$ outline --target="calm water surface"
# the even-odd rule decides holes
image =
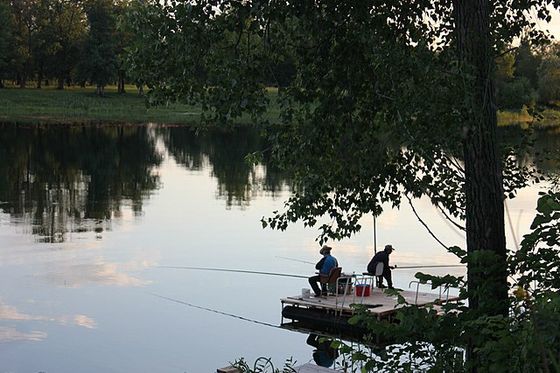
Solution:
[[[301,363],[312,361],[313,347],[306,344],[307,335],[273,327],[280,323],[280,297],[298,294],[307,284],[305,279],[161,268],[165,266],[213,267],[309,275],[314,272],[314,266],[285,258],[315,262],[318,258],[317,231],[294,224],[285,233],[261,229],[260,218],[281,207],[290,193],[283,178],[264,164],[253,169],[244,162],[244,155],[266,146],[257,135],[248,130],[197,133],[186,128],[118,127],[29,127],[0,124],[0,372],[212,372],[241,356],[252,362],[260,356],[272,357],[278,366],[289,356]],[[391,242],[397,249],[391,260],[398,265],[457,264],[456,259],[437,244],[405,205],[399,210],[388,209],[377,221],[378,247]],[[346,272],[363,272],[373,250],[373,219],[367,217],[362,220],[363,231],[353,239],[334,243],[334,254]],[[538,187],[524,189],[509,205],[508,245],[512,248],[531,223]],[[447,244],[463,245],[464,236],[449,225],[424,199],[414,204],[434,232]],[[416,270],[401,270],[394,273],[396,286],[407,288]],[[462,273],[461,268],[435,270],[431,273]],[[268,326],[222,314],[224,313],[274,325]],[[556,147],[559,141],[544,137]]]

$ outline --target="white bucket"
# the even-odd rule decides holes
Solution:
[[[310,298],[311,292],[310,293],[310,289],[306,288],[303,288],[302,291],[302,297],[303,299],[307,299]]]

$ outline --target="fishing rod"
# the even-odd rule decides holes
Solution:
[[[399,266],[395,265],[394,268],[395,269],[408,269],[427,268],[437,268],[456,267],[467,267],[464,265],[459,265],[428,265],[408,266]]]
[[[427,268],[435,268],[456,267],[465,267],[465,265],[459,265],[461,264],[457,265],[428,265],[406,266],[395,266],[394,270],[395,269],[408,269]],[[309,264],[316,264],[311,262],[303,260],[292,258],[280,256],[275,256],[278,258],[294,261]]]
[[[184,270],[192,270],[211,271],[228,272],[239,273],[256,274],[272,276],[276,276],[298,278],[304,278],[306,279],[310,276],[305,276],[301,275],[280,273],[270,272],[256,271],[233,269],[216,268],[200,267],[178,266],[157,266],[157,268],[177,269]]]
[[[317,264],[309,261],[307,261],[294,258],[285,257],[281,256],[276,256],[276,258],[286,259],[287,260],[299,262],[307,264],[311,264],[314,265]]]

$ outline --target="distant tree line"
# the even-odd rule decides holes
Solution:
[[[143,40],[145,36],[140,32],[133,33],[131,25],[136,15],[148,9],[144,1],[114,0],[0,0],[0,89],[9,81],[22,88],[33,86],[39,89],[46,85],[55,85],[59,89],[64,89],[67,85],[96,85],[98,94],[103,95],[105,85],[117,83],[119,93],[125,93],[125,80],[137,85],[140,91],[145,83],[149,82],[153,73],[148,71],[138,74],[135,68],[139,51],[144,49]],[[287,85],[292,78],[293,68],[288,61],[280,61],[270,72],[270,81],[264,82],[271,85]],[[197,66],[201,75],[205,74],[205,66]]]
[[[560,99],[560,43],[556,42],[545,46],[535,47],[531,45],[527,39],[522,39],[518,45],[507,50],[497,59],[496,80],[496,98],[498,106],[502,109],[520,109],[524,107],[532,107],[536,104],[553,104]]]
[[[165,44],[165,35],[150,35],[152,29],[147,23],[144,27],[137,22],[156,21],[159,16],[147,1],[135,0],[0,0],[0,88],[4,87],[4,81],[10,81],[22,88],[29,86],[32,81],[36,88],[54,84],[59,90],[69,85],[96,85],[98,95],[103,95],[105,85],[117,83],[119,93],[125,93],[125,81],[134,83],[141,89],[144,84],[151,86],[160,78],[157,65],[152,66],[146,61],[153,60],[157,51],[146,47],[153,44],[154,38]],[[498,58],[496,74],[497,103],[500,108],[513,110],[533,106],[538,103],[547,104],[560,100],[560,43],[555,43],[546,47],[533,47],[527,39],[522,39],[519,45],[508,49]],[[292,61],[285,59],[269,67],[265,84],[273,86],[287,86],[293,78],[295,69]],[[208,74],[206,66],[183,66],[187,69],[196,69],[201,76]],[[240,40],[236,42],[252,42],[257,48],[259,40]],[[224,39],[235,38],[235,35],[223,35]],[[185,49],[184,54],[193,53]],[[232,55],[232,59],[241,57]]]
[[[122,63],[126,39],[117,22],[129,3],[125,1],[100,0],[0,0],[0,87],[3,87],[6,80],[12,81],[21,88],[26,88],[32,81],[38,89],[45,85],[55,84],[59,90],[68,85],[78,84],[83,86],[88,83],[96,85],[99,94],[103,94],[103,90],[106,85],[118,81],[120,90],[124,92],[124,67]]]

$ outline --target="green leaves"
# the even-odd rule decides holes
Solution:
[[[550,291],[557,291],[560,287],[560,193],[550,191],[546,193],[542,193],[537,203],[537,213],[531,225],[532,232],[524,236],[519,250],[513,254],[509,263],[511,270],[519,274],[517,283],[524,288],[532,287],[535,283],[539,285],[533,291],[533,296]]]

